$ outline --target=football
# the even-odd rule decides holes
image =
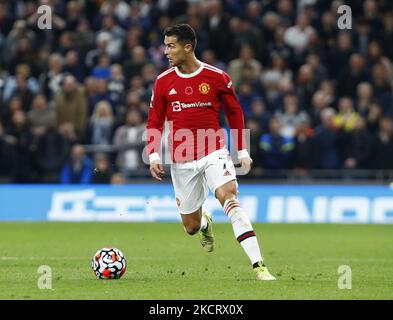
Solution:
[[[118,279],[122,277],[126,270],[126,260],[124,255],[119,249],[115,248],[102,248],[96,252],[92,259],[92,268],[94,273],[98,279]]]

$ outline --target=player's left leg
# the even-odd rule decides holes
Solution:
[[[235,179],[217,188],[215,192],[216,197],[222,205],[227,216],[230,218],[235,236],[249,258],[256,274],[258,280],[275,280],[274,276],[271,276],[266,267],[263,260],[258,242],[250,220],[246,212],[242,208],[239,201],[237,199],[237,185]]]
[[[242,208],[237,198],[237,189],[236,172],[231,158],[227,149],[221,149],[209,155],[205,172],[205,177],[210,188],[223,207],[227,216],[230,218],[235,236],[249,258],[256,274],[258,280],[274,280],[275,278],[271,276],[264,264],[257,239],[249,218],[247,214]]]

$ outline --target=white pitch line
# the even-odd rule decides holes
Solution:
[[[26,257],[16,257],[4,256],[0,256],[0,260],[6,261],[9,260],[82,260],[86,258],[84,257],[43,257],[34,256]]]

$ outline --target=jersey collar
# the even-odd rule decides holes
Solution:
[[[192,73],[188,74],[181,73],[178,68],[179,67],[175,67],[175,70],[178,76],[184,78],[190,78],[195,76],[201,72],[204,67],[204,65],[202,61],[196,60],[200,63],[200,67],[197,70]]]

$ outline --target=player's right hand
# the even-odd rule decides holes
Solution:
[[[152,177],[159,181],[162,181],[162,177],[165,173],[162,163],[158,160],[157,160],[150,162],[150,170]]]

